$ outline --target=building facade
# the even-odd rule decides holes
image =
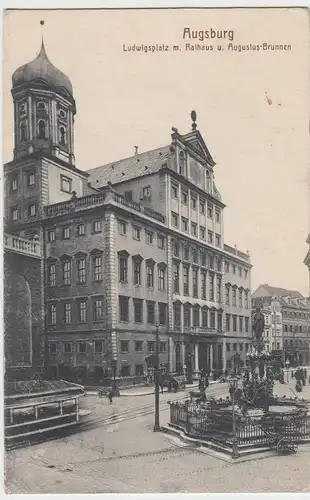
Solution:
[[[145,372],[148,356],[154,352],[157,327],[160,339],[160,363],[167,365],[170,371],[182,372],[186,368],[196,372],[200,369],[221,371],[244,363],[246,350],[251,337],[250,256],[224,243],[223,211],[225,206],[215,185],[214,172],[215,163],[197,127],[196,116],[192,113],[192,131],[183,135],[173,128],[170,144],[132,157],[86,171],[76,168],[74,152],[74,117],[76,110],[72,85],[68,78],[51,64],[42,43],[41,51],[35,60],[17,69],[13,75],[14,132],[15,142],[13,161],[5,165],[5,223],[8,230],[18,237],[37,239],[42,246],[44,258],[44,298],[45,322],[42,333],[46,347],[45,366],[51,376],[101,379],[116,362],[116,373],[123,376],[140,376]]]
[[[309,246],[309,249],[306,256],[304,260],[304,264],[306,265],[308,269],[309,279],[309,298],[310,296],[310,234],[309,234],[306,241]]]
[[[284,289],[267,285],[260,285],[253,294],[253,305],[261,307],[265,315],[265,331],[264,336],[267,349],[269,344],[269,350],[283,350],[285,354],[285,358],[289,360],[292,365],[302,364],[308,366],[310,359],[309,345],[310,339],[310,304],[309,299],[304,297],[298,292]]]

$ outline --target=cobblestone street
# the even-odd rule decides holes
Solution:
[[[150,396],[116,399],[112,406],[106,400],[100,400],[95,396],[87,396],[86,402],[92,402],[92,411],[103,412],[111,417],[118,417],[117,422],[59,440],[8,452],[6,462],[6,481],[8,493],[111,493],[228,492],[301,492],[310,491],[310,446],[300,446],[297,455],[283,457],[275,455],[263,458],[257,455],[250,460],[239,463],[229,463],[183,443],[168,435],[152,432],[153,422],[153,415],[149,414],[135,418],[126,419],[126,410],[136,407],[138,415],[142,407],[151,407],[154,398]],[[288,395],[295,386],[291,380],[287,385],[276,384],[275,392],[280,395]],[[169,405],[162,405],[161,414],[161,424],[167,423],[169,414]],[[228,388],[225,383],[210,387],[209,393],[222,391]],[[310,387],[307,385],[301,396],[310,397]],[[161,401],[168,401],[172,395],[161,395]],[[178,393],[174,398],[181,398],[185,393]]]

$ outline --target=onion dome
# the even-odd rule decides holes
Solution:
[[[31,82],[41,80],[53,88],[62,88],[67,90],[73,96],[73,90],[72,85],[68,77],[51,63],[46,53],[43,40],[42,41],[41,49],[36,59],[20,67],[13,73],[12,80],[13,88]]]

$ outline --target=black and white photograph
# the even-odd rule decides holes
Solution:
[[[310,493],[310,364],[309,89],[310,61],[309,12],[307,8],[170,8],[90,9],[5,9],[3,16],[3,342],[4,374],[3,389],[4,481],[6,494],[39,494]]]

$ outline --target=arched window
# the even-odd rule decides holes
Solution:
[[[20,138],[21,142],[23,142],[27,140],[27,125],[25,121],[22,121],[20,125]]]
[[[20,114],[23,115],[25,113],[26,109],[26,104],[24,103],[22,103],[19,108]]]
[[[66,115],[65,111],[61,109],[59,112],[59,116],[62,118],[65,118],[66,116]]]
[[[59,130],[59,140],[60,144],[61,144],[65,145],[67,141],[66,132],[66,131],[65,127],[61,126]]]
[[[46,139],[46,124],[44,120],[39,120],[38,125],[38,138],[41,139]]]
[[[46,104],[43,102],[39,102],[37,105],[37,109],[40,111],[45,111],[46,109]]]
[[[181,175],[185,175],[185,158],[184,153],[182,150],[179,154],[179,172]]]

